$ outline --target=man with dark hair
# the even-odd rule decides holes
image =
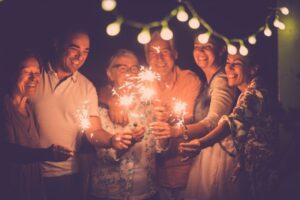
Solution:
[[[33,107],[39,127],[41,147],[46,147],[53,143],[60,144],[76,151],[78,150],[79,142],[83,136],[82,134],[83,130],[93,145],[104,147],[113,147],[119,149],[127,148],[131,141],[131,136],[127,134],[120,136],[113,136],[102,129],[98,113],[98,103],[96,90],[92,83],[83,75],[78,71],[83,65],[87,58],[90,48],[90,40],[87,32],[81,30],[67,31],[64,36],[57,39],[54,44],[54,53],[52,58],[47,65],[42,71],[42,75],[39,87],[35,96],[32,100]],[[46,194],[48,200],[69,199],[78,199],[80,196],[80,187],[79,170],[76,155],[66,161],[57,163],[51,162],[46,162],[42,163],[42,172],[45,182]]]

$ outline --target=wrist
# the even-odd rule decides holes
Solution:
[[[183,130],[182,134],[182,138],[185,140],[189,140],[189,135],[188,128],[183,122],[182,126],[182,130]]]

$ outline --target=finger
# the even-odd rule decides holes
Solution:
[[[189,160],[190,159],[192,159],[188,156],[186,156],[182,158],[181,159],[180,161],[182,162],[185,162]]]
[[[187,147],[188,148],[198,148],[199,146],[199,144],[198,143],[194,143],[191,142],[187,143],[180,143],[180,145],[179,146],[183,148]]]

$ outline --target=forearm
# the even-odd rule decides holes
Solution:
[[[173,134],[177,137],[183,137],[184,134],[187,135],[187,136],[189,140],[202,137],[206,134],[207,134],[209,130],[202,124],[199,121],[198,123],[185,125],[180,125],[172,128],[175,130],[173,130],[175,134]]]
[[[206,135],[204,137],[200,138],[201,147],[203,147],[204,148],[212,145],[226,137],[229,133],[230,129],[228,123],[225,121],[221,122],[216,128],[211,131]]]
[[[98,148],[108,148],[112,147],[112,139],[113,135],[109,133],[102,129],[96,129],[98,130],[90,131],[86,132],[87,136],[88,139],[91,144]]]

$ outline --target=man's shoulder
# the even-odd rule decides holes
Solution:
[[[188,69],[180,69],[178,66],[177,69],[177,75],[178,79],[176,79],[180,82],[184,82],[189,84],[189,85],[193,84],[198,85],[200,84],[200,80],[197,74],[194,72]]]
[[[94,84],[84,75],[78,71],[77,74],[77,79],[80,85],[82,84],[86,84],[85,85],[94,87]]]
[[[188,69],[182,69],[179,67],[177,67],[177,72],[178,76],[186,78],[200,79],[199,78],[196,73]]]

